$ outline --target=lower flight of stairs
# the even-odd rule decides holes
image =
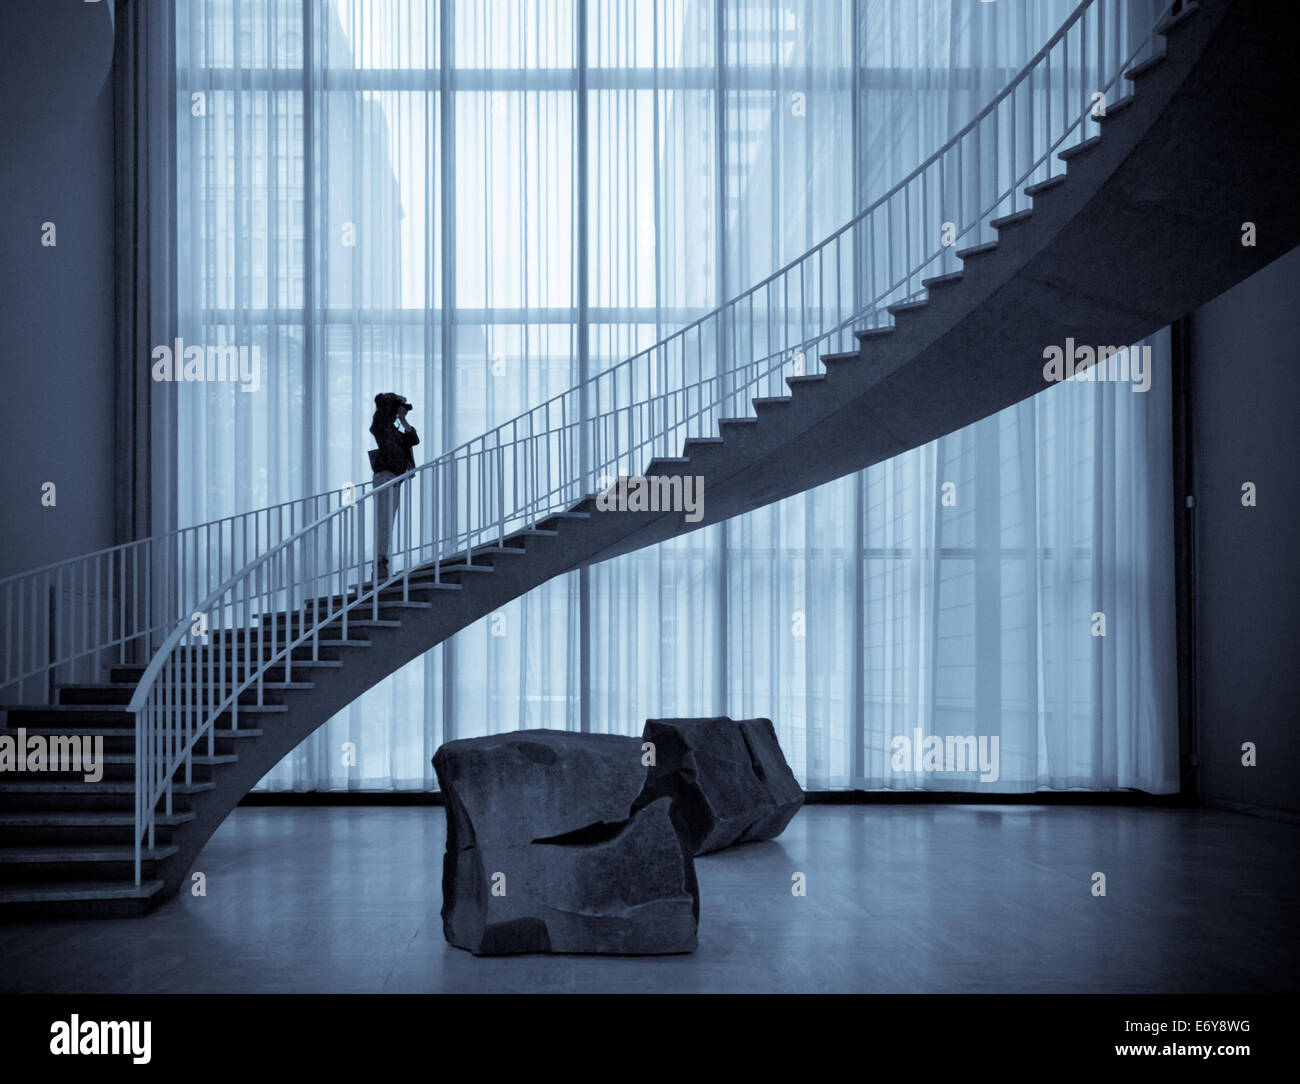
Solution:
[[[247,756],[253,747],[281,747],[275,739],[295,697],[312,693],[321,674],[336,677],[372,649],[374,635],[400,633],[403,619],[435,608],[435,603],[526,555],[528,543],[557,538],[559,524],[589,519],[589,511],[559,513],[496,544],[475,548],[471,564],[463,554],[444,560],[437,574],[429,566],[381,590],[378,611],[371,600],[349,602],[346,637],[340,616],[319,632],[319,644],[295,647],[289,668],[281,662],[266,669],[260,682],[241,692],[237,712],[226,711],[217,721],[211,753],[205,737],[191,758],[188,781],[183,768],[176,771],[171,812],[157,814],[153,849],[143,849],[141,885],[134,884],[134,818],[135,720],[127,708],[146,665],[121,663],[106,667],[103,683],[59,685],[53,705],[0,707],[0,736],[102,738],[102,779],[89,783],[80,772],[29,771],[0,773],[0,920],[64,917],[127,917],[144,914],[176,891],[198,848],[179,846],[177,837],[199,828],[205,842],[215,824],[200,825],[200,816],[224,818],[233,804],[225,794],[214,808],[196,810],[196,805],[217,797],[218,785],[235,787],[240,798],[282,752]],[[257,626],[228,635],[216,631],[192,653],[197,686],[209,670],[223,664],[228,672],[283,650],[286,616],[280,613],[263,618],[259,645]],[[249,783],[245,764],[253,764],[256,775]]]

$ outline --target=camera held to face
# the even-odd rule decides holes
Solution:
[[[401,417],[412,409],[412,404],[402,395],[395,393],[381,393],[375,397],[376,408],[388,414]]]

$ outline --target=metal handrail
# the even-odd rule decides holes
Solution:
[[[682,440],[710,433],[717,420],[744,413],[755,394],[782,383],[791,365],[809,375],[826,354],[853,344],[853,330],[886,318],[889,305],[918,296],[929,273],[943,269],[958,238],[979,237],[993,216],[1018,211],[1025,181],[1050,168],[1052,154],[1079,134],[1092,110],[1092,93],[1109,93],[1155,36],[1156,24],[1127,57],[1117,29],[1122,0],[1084,0],[1017,76],[945,145],[844,227],[734,300],[600,374],[307,524],[226,579],[198,607],[208,624],[198,632],[187,618],[174,626],[150,661],[127,709],[135,715],[136,762],[135,845],[137,883],[144,839],[153,847],[156,810],[161,801],[170,812],[176,775],[191,780],[192,754],[204,738],[213,752],[217,720],[228,712],[232,729],[238,729],[242,695],[254,689],[254,707],[264,708],[268,673],[279,667],[290,682],[297,648],[308,648],[307,662],[317,661],[333,624],[345,640],[351,625],[381,620],[381,593],[390,592],[390,602],[411,602],[412,591],[439,590],[448,558],[473,566],[476,547],[504,545],[514,531],[541,523],[591,494],[596,477],[617,476],[644,467],[644,458],[678,451]],[[1013,150],[1007,180],[982,191],[982,126],[1006,102],[1012,121],[1023,89],[1030,151],[1018,165]],[[957,210],[950,215],[955,228],[936,245],[920,239],[913,258],[911,201],[914,189],[923,214],[951,207],[948,173],[955,173]],[[368,575],[376,534],[403,487],[388,575]],[[1094,12],[1097,73],[1088,77],[1088,12]],[[828,305],[823,267],[828,252],[835,256],[834,296]],[[1071,32],[1077,25],[1080,66],[1074,87],[1069,63]],[[1052,55],[1059,44],[1066,60],[1060,83],[1052,79]],[[1107,8],[1115,30],[1111,57],[1102,49]],[[905,239],[895,236],[896,201],[901,201]],[[797,300],[790,302],[791,279],[798,274]],[[975,191],[963,188],[973,163]],[[706,338],[713,371],[705,373]]]
[[[364,481],[104,548],[0,578],[0,690],[14,689],[19,702],[28,703],[51,696],[55,682],[66,683],[99,675],[104,660],[120,665],[151,655],[164,632],[192,612],[228,568],[246,564],[253,553],[313,522],[334,504],[347,503],[372,485]]]

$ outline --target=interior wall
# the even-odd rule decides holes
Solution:
[[[106,82],[94,102],[73,120],[38,139],[9,139],[0,154],[0,355],[4,387],[0,399],[0,430],[7,446],[0,482],[5,521],[0,557],[0,577],[114,544],[114,202],[112,86]],[[55,483],[53,507],[42,504],[43,484]],[[53,246],[41,242],[50,236],[45,223],[54,223]]]
[[[1300,247],[1196,312],[1190,322],[1190,385],[1189,424],[1196,503],[1196,727],[1199,761],[1199,793],[1208,802],[1300,813],[1300,655],[1296,623],[1300,610],[1300,491],[1296,478],[1300,443]],[[1256,765],[1243,765],[1243,743],[1254,742]],[[1243,485],[1255,484],[1255,507],[1244,505]]]

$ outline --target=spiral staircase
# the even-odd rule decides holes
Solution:
[[[1077,343],[1128,344],[1197,308],[1300,243],[1300,222],[1293,206],[1299,147],[1288,92],[1288,48],[1263,4],[1210,0],[1173,4],[1134,40],[1121,38],[1105,20],[1115,5],[1087,0],[1015,79],[969,125],[842,230],[742,296],[604,374],[424,466],[405,478],[392,572],[377,581],[367,554],[373,553],[374,509],[385,493],[368,487],[310,498],[94,555],[94,589],[72,592],[81,600],[73,616],[46,614],[45,600],[91,579],[89,558],[24,574],[0,585],[10,632],[0,637],[0,680],[11,695],[0,733],[103,739],[105,776],[92,784],[75,774],[0,776],[0,917],[140,915],[177,892],[208,838],[257,781],[306,736],[382,679],[470,624],[558,575],[752,510],[928,442],[1045,389],[1044,349],[1073,338]],[[703,479],[701,512],[612,509],[621,476]],[[1030,127],[1028,152],[1002,183],[971,191],[999,134]],[[915,226],[918,242],[897,267],[872,248],[908,204],[923,219],[934,208],[936,230]],[[959,245],[939,240],[938,222],[957,221]],[[1254,246],[1242,245],[1243,223],[1254,223]]]

